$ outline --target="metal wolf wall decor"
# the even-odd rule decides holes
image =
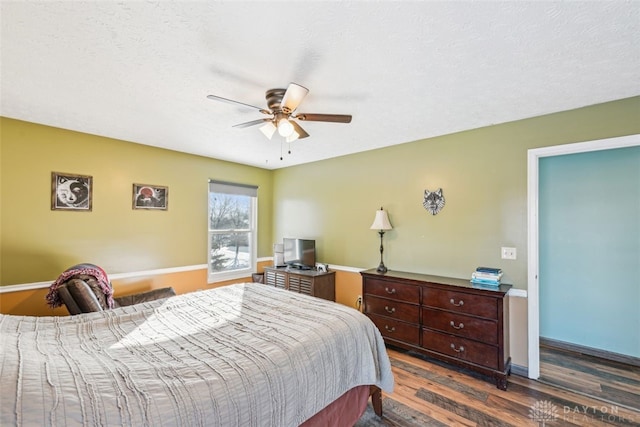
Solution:
[[[424,194],[423,206],[427,211],[433,215],[438,214],[443,208],[445,204],[445,199],[443,195],[442,189],[441,188],[436,191],[432,192],[425,189]]]

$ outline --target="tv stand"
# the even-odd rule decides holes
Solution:
[[[321,272],[312,269],[306,270],[297,269],[286,267],[264,267],[265,279],[265,284],[271,286],[317,297],[332,301],[335,301],[335,271]]]

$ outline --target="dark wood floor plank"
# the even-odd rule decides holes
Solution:
[[[571,403],[572,409],[576,406],[581,407],[587,407],[589,408],[596,407],[608,406],[611,405],[596,398],[576,393],[570,390],[558,388],[554,386],[537,381],[531,380],[527,378],[516,376],[510,377],[510,386],[514,385],[512,389],[517,389],[517,386],[523,387],[529,395],[534,396],[538,400],[542,400],[549,399],[549,395],[563,399]],[[620,407],[618,411],[621,416],[628,418],[634,419],[640,422],[640,411]]]
[[[411,371],[416,374],[416,378],[437,378],[442,381],[436,382],[424,380],[424,389],[416,393],[431,405],[444,407],[451,412],[468,419],[476,425],[522,425],[527,416],[526,411],[522,411],[522,405],[519,405],[521,415],[514,411],[503,410],[487,403],[487,398],[495,393],[510,395],[510,393],[496,388],[494,383],[483,377],[480,379],[474,378],[448,366],[442,366],[432,363],[422,362],[418,359],[405,357],[395,353],[392,357],[392,365],[399,366],[395,361],[397,356],[406,358],[405,366],[411,365]],[[445,374],[435,376],[426,374],[420,370],[440,372]],[[454,411],[452,402],[456,403],[458,409]],[[426,369],[416,365],[421,363]],[[432,394],[426,394],[425,390]],[[460,425],[451,423],[449,425]],[[400,378],[401,382],[405,378]]]
[[[422,399],[443,408],[464,418],[475,421],[479,427],[480,426],[513,427],[514,425],[501,420],[477,409],[470,407],[463,403],[449,398],[447,396],[438,394],[423,388],[418,391],[417,396]]]
[[[481,401],[487,401],[487,393],[476,390],[468,387],[468,384],[463,384],[453,379],[450,375],[444,376],[432,371],[427,370],[400,360],[394,358],[392,365],[409,373],[429,381],[444,385],[449,388],[456,391],[467,395]]]
[[[569,349],[557,347],[547,344],[548,345],[540,344],[540,354],[548,353],[556,355],[564,355],[576,360],[574,362],[579,361],[587,363],[592,363],[603,369],[610,369],[613,371],[620,370],[624,372],[631,372],[636,374],[640,374],[640,365],[636,364],[629,364],[592,355],[574,351]]]
[[[389,396],[397,400],[408,407],[427,415],[433,420],[444,423],[445,425],[476,426],[473,422],[465,419],[438,406],[425,401],[416,396],[418,390],[425,385],[435,388],[440,387],[435,383],[421,380],[417,383],[415,377],[409,373],[394,368],[393,370],[396,381],[396,386],[393,394]],[[384,392],[382,397],[388,397]]]
[[[640,426],[640,410],[635,410],[605,402],[597,396],[573,392],[568,389],[514,375],[510,376],[507,391],[499,390],[490,379],[423,357],[416,357],[406,352],[388,349],[396,382],[394,393],[383,395],[401,414],[392,414],[388,424],[370,424],[385,426],[410,427],[427,425],[442,426],[540,426],[540,422],[539,415],[556,417],[548,426]],[[585,362],[577,363],[554,356],[558,363],[553,366],[552,372],[566,379],[580,375],[579,383],[594,387],[595,383],[603,379],[598,385],[603,394],[618,398],[628,399],[627,390],[615,383],[607,381],[621,372],[619,368],[604,367],[604,371],[614,369],[597,378],[592,373],[600,369],[590,360],[587,365],[589,373],[579,372]]]
[[[543,381],[559,385],[565,387],[569,386],[583,392],[597,395],[602,393],[602,381],[596,378],[571,371],[569,372],[563,370],[542,366],[540,379]]]
[[[616,402],[622,404],[626,406],[640,410],[640,398],[638,393],[631,393],[627,391],[614,387],[603,385],[603,390],[602,397],[610,402]]]
[[[609,403],[613,403],[640,410],[640,375],[634,367],[625,365],[619,362],[603,360],[592,356],[587,356],[549,347],[545,347],[541,349],[540,381],[560,387],[572,390],[578,393],[595,397]]]
[[[568,371],[586,374],[599,378],[603,381],[640,386],[640,369],[629,365],[624,365],[618,362],[599,359],[593,356],[572,353],[567,351],[550,349],[551,348],[541,348],[540,359],[542,367],[551,365],[556,366]]]

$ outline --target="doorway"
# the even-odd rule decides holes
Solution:
[[[629,136],[571,144],[528,150],[528,377],[537,380],[540,376],[540,311],[539,288],[539,272],[540,268],[539,249],[539,164],[540,158],[563,155],[636,146],[640,145],[640,135]]]

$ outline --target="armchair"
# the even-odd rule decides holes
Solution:
[[[112,287],[103,270],[92,264],[80,264],[66,270],[51,287],[47,299],[51,306],[65,305],[70,314],[76,314],[101,311],[122,306],[126,306],[177,295],[172,287],[157,289],[136,294],[119,297],[113,297]]]

